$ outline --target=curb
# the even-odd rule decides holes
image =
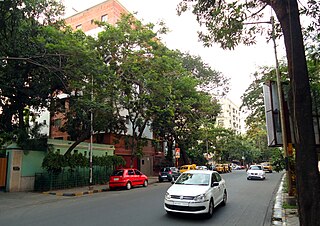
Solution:
[[[42,192],[42,194],[49,195],[63,196],[72,197],[78,196],[89,195],[96,193],[105,192],[110,190],[107,188],[103,188],[105,189],[97,189],[81,192],[52,192],[48,191],[46,192]],[[153,181],[149,181],[149,185],[152,184],[157,183],[157,180],[151,180]],[[106,185],[102,185],[108,187],[108,183]]]
[[[97,189],[99,190],[95,190],[80,192],[68,192],[64,193],[60,192],[43,192],[42,194],[52,195],[61,196],[70,196],[68,197],[80,196],[92,194],[96,193],[105,192],[109,190],[110,189]]]
[[[283,185],[285,178],[285,174],[284,174],[280,183],[279,188],[276,195],[275,203],[273,209],[272,221],[272,225],[287,225],[285,224],[285,220],[284,213],[282,208],[283,198],[282,194],[283,192]]]

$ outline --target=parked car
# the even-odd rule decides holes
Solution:
[[[166,181],[172,181],[176,180],[179,176],[180,174],[178,168],[174,167],[164,167],[160,170],[158,178],[159,182]]]
[[[205,214],[207,217],[211,217],[213,214],[213,209],[220,204],[225,205],[227,201],[227,190],[225,182],[218,172],[214,171],[204,170],[190,170],[183,173],[166,192],[164,200],[164,208],[168,214],[173,213],[201,214]]]
[[[190,165],[182,165],[179,170],[180,173],[187,172],[185,171],[192,170],[196,170],[196,165],[194,164]]]
[[[247,173],[247,178],[248,180],[253,179],[260,179],[264,180],[265,178],[265,172],[262,165],[252,165],[248,168]]]
[[[263,167],[264,171],[266,171],[270,173],[272,173],[272,166],[270,162],[262,162],[264,163],[260,163]]]
[[[112,190],[116,188],[125,188],[129,190],[133,187],[138,186],[142,186],[147,187],[148,185],[148,177],[138,170],[136,169],[131,168],[128,168],[124,169],[120,169],[116,170],[112,173],[110,177],[109,186],[110,190]]]

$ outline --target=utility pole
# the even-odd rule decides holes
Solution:
[[[92,154],[93,138],[93,109],[91,106],[90,115],[90,137],[89,154],[89,186],[89,190],[92,190],[93,180],[93,167],[92,158],[93,152]],[[91,75],[91,101],[93,104],[93,75]]]
[[[90,114],[90,135],[89,154],[89,190],[91,190],[93,189],[92,184],[93,186],[93,164],[92,160],[93,154],[93,132],[94,134],[93,127],[93,107],[91,107]],[[91,75],[91,104],[93,104],[94,96],[93,86],[94,82],[93,75]],[[110,55],[106,55],[108,56],[104,56],[104,61],[107,66],[112,59],[112,56]]]
[[[279,69],[279,65],[277,55],[277,51],[275,37],[274,21],[274,17],[272,15],[271,19],[272,29],[272,38],[274,46],[274,50],[276,67],[277,88],[279,101],[280,118],[281,124],[282,136],[283,148],[286,164],[286,171],[288,186],[288,193],[291,197],[293,195],[292,182],[291,178],[292,176],[290,170],[290,165],[288,157],[289,157],[288,150],[287,132],[286,127],[286,123],[284,110],[283,95],[281,83],[281,74]]]

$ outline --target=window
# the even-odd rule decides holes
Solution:
[[[128,170],[128,175],[134,175],[134,171],[132,170]]]
[[[212,176],[212,181],[215,182],[220,182],[221,180],[221,176],[217,173],[213,173]]]
[[[122,170],[115,170],[112,174],[112,176],[123,176],[123,172],[125,171]]]
[[[108,22],[108,14],[105,14],[101,16],[101,22]]]
[[[216,173],[215,176],[216,174],[216,178],[218,182],[220,182],[222,178],[221,177],[220,175]]]

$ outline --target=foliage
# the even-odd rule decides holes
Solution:
[[[217,98],[222,97],[228,93],[229,89],[229,81],[230,79],[225,77],[222,73],[214,70],[206,63],[202,60],[200,56],[194,56],[187,53],[179,53],[184,68],[192,74],[199,82],[197,89],[201,90],[211,94]]]
[[[214,71],[199,58],[167,49],[156,36],[167,29],[160,28],[158,32],[153,32],[154,24],[142,25],[140,21],[135,20],[132,15],[123,15],[116,27],[109,24],[100,23],[106,30],[101,32],[97,41],[97,47],[101,56],[112,55],[112,60],[108,69],[115,75],[110,99],[112,107],[114,106],[119,119],[126,117],[129,126],[129,130],[132,135],[126,138],[126,144],[132,151],[132,156],[141,156],[146,128],[152,128],[153,132],[165,140],[170,140],[172,146],[174,140],[178,141],[180,145],[190,138],[194,133],[189,132],[189,135],[184,138],[186,132],[198,127],[201,123],[196,118],[202,114],[212,120],[217,113],[217,105],[208,94],[197,90],[197,86],[208,86],[212,92],[218,88],[227,89],[227,80],[219,73]],[[198,124],[188,124],[197,120]],[[187,147],[184,147],[183,154]]]
[[[49,172],[56,174],[58,174],[63,171],[61,170],[64,168],[68,168],[69,171],[73,171],[77,168],[88,168],[89,166],[89,158],[85,157],[82,153],[76,153],[65,155],[61,155],[60,153],[52,151],[49,151],[43,161],[42,166],[45,169]],[[93,156],[93,161],[92,161],[94,166],[103,166],[115,168],[116,166],[125,165],[125,162],[123,158],[119,156],[109,156],[105,155],[107,156]]]
[[[42,163],[42,167],[47,170],[47,171],[52,173],[57,174],[61,172],[62,168],[63,167],[65,166],[65,162],[63,156],[61,155],[57,152],[49,151],[47,155],[45,157]]]
[[[31,118],[32,112],[48,108],[53,101],[53,93],[57,90],[68,93],[70,91],[78,87],[76,81],[84,81],[83,75],[87,75],[89,70],[86,66],[89,58],[90,51],[84,48],[84,42],[81,42],[81,35],[77,33],[73,33],[70,29],[64,29],[63,22],[59,20],[60,13],[63,13],[63,7],[59,1],[53,0],[42,0],[32,1],[28,0],[20,1],[14,0],[0,2],[0,9],[1,13],[0,20],[1,25],[0,32],[1,39],[0,52],[1,65],[0,70],[0,87],[1,97],[0,106],[2,110],[0,114],[0,135],[4,143],[9,137],[5,134],[13,134],[20,135],[19,140],[23,147],[34,136],[31,132],[40,131],[29,126],[30,121],[25,119]],[[28,109],[30,115],[25,115],[26,109]]]
[[[271,159],[272,166],[274,171],[279,172],[285,169],[285,159],[283,155],[283,151],[280,149],[276,149],[276,152],[275,150],[274,154]]]
[[[254,45],[258,36],[265,35],[267,40],[271,39],[272,29],[270,19],[266,19],[270,14],[268,6],[270,6],[276,11],[281,9],[281,7],[285,7],[285,5],[278,2],[268,0],[252,1],[225,1],[183,0],[179,3],[177,11],[179,15],[190,9],[195,16],[202,30],[198,31],[199,39],[203,42],[205,46],[210,46],[214,43],[219,43],[222,49],[233,49],[238,45],[242,43],[246,45]],[[319,15],[320,3],[313,0],[308,0],[304,2],[299,2],[299,13],[305,17],[305,24],[304,29],[309,38],[315,37],[319,25]],[[277,37],[282,36],[281,31],[280,24],[276,23],[275,28]],[[292,9],[294,4],[292,3]]]

